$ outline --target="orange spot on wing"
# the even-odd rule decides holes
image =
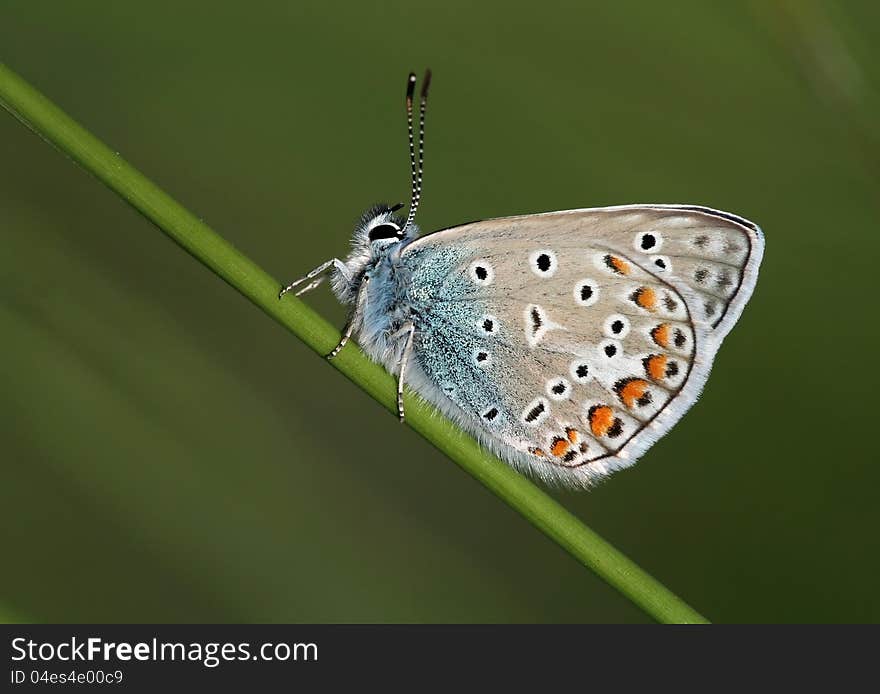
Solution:
[[[566,428],[566,435],[568,439],[571,443],[576,445],[578,443],[580,436],[579,432],[575,429],[568,427],[570,428]]]
[[[612,409],[607,406],[603,405],[591,408],[588,417],[592,433],[597,437],[605,435],[614,423],[614,417]]]
[[[645,360],[645,370],[650,377],[655,380],[662,380],[665,376],[667,361],[667,357],[663,355],[652,355]]]
[[[570,446],[569,442],[562,438],[556,438],[553,442],[551,448],[551,452],[554,456],[558,457],[562,457],[568,450]]]
[[[632,294],[630,298],[638,306],[650,311],[655,311],[657,304],[657,296],[655,290],[650,287],[641,287]]]
[[[669,324],[664,323],[657,326],[651,330],[651,336],[655,343],[664,348],[668,348],[671,330]]]
[[[534,455],[540,457],[545,457],[545,454],[542,449],[538,448],[534,448],[529,451]]]
[[[630,270],[629,264],[624,260],[618,257],[609,254],[605,256],[604,261],[608,267],[618,274],[625,275],[629,274]]]
[[[632,379],[623,384],[619,391],[619,395],[624,404],[629,408],[633,408],[637,401],[644,396],[648,388],[648,384],[645,380],[639,379]]]

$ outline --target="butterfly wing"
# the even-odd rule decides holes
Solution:
[[[418,330],[413,349],[414,368],[407,378],[417,391],[455,419],[503,459],[546,480],[583,486],[632,463],[682,416],[698,397],[719,345],[738,318],[754,287],[763,249],[763,237],[757,225],[736,216],[706,208],[685,206],[642,205],[577,210],[482,221],[436,232],[404,246],[397,264],[408,277],[408,298]]]

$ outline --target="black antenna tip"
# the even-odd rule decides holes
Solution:
[[[426,69],[425,74],[423,79],[423,83],[421,91],[421,96],[423,99],[427,97],[428,90],[431,82],[432,73],[430,69]]]

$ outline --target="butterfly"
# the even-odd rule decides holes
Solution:
[[[279,297],[296,288],[298,296],[317,287],[330,274],[334,294],[351,309],[341,340],[327,357],[334,358],[354,333],[366,353],[398,377],[397,403],[401,422],[405,418],[403,392],[405,383],[514,468],[552,484],[586,488],[616,470],[630,466],[698,400],[721,342],[738,319],[755,286],[765,243],[759,226],[737,215],[695,205],[644,204],[569,210],[485,220],[452,227],[421,237],[414,221],[422,193],[425,116],[431,73],[427,70],[420,93],[418,150],[412,115],[417,76],[408,74],[406,104],[412,185],[407,217],[396,214],[404,205],[376,205],[363,214],[353,234],[351,253],[343,260],[332,258],[280,291]]]

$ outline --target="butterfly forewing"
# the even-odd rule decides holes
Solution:
[[[719,344],[737,318],[753,287],[762,248],[760,231],[745,220],[702,208],[632,206],[552,213],[477,222],[429,235],[403,248],[400,266],[410,274],[410,301],[417,317],[414,377],[425,397],[453,414],[503,458],[546,479],[584,485],[631,462],[676,421],[695,400]]]

